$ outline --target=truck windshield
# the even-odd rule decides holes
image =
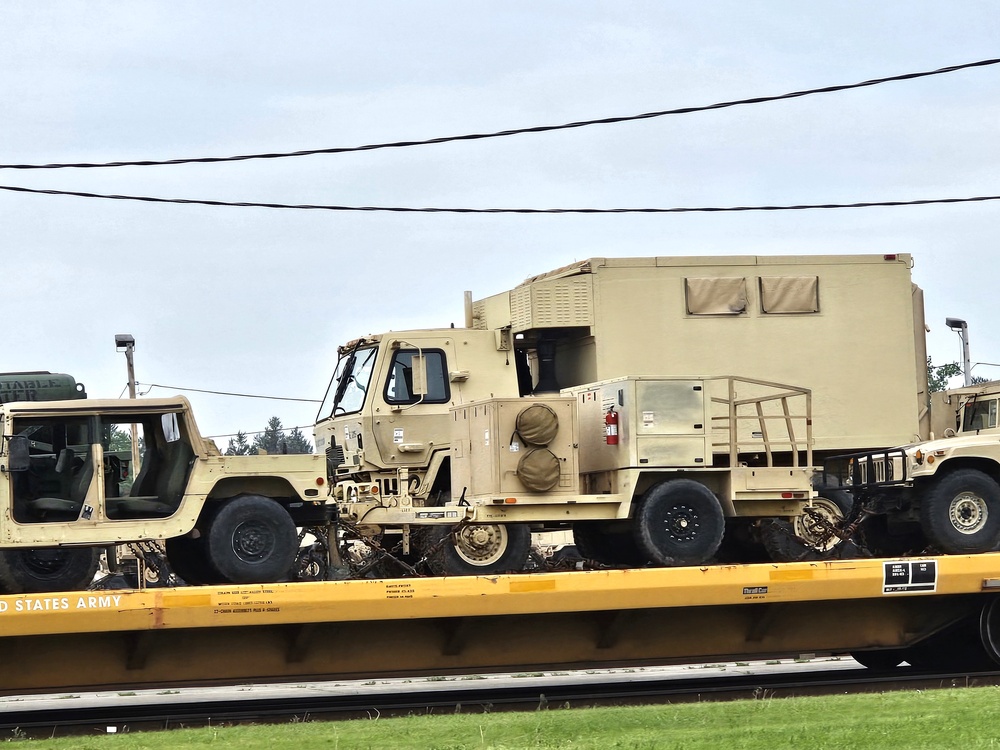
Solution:
[[[341,356],[329,389],[319,412],[319,418],[324,419],[357,412],[362,408],[371,378],[377,350],[376,346],[363,349],[355,350]]]

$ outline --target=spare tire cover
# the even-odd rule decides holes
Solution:
[[[544,404],[535,404],[522,410],[517,416],[515,426],[516,432],[526,444],[540,446],[548,445],[555,437],[558,431],[558,416],[552,408]]]
[[[560,461],[549,449],[535,449],[525,454],[518,463],[517,475],[522,484],[531,491],[540,492],[548,491],[558,484],[560,475]]]

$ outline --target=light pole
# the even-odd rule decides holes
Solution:
[[[959,333],[963,344],[963,362],[964,386],[972,386],[971,363],[968,330],[968,326],[965,320],[954,318],[946,318],[946,325],[951,329]]]
[[[133,356],[135,344],[135,338],[130,334],[115,334],[116,351],[125,353],[127,365],[129,398],[136,399],[136,393]],[[131,424],[131,440],[132,466],[131,475],[134,479],[140,468],[137,428],[136,424]]]

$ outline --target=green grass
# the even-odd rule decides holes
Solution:
[[[449,750],[538,748],[548,750],[720,750],[776,750],[780,748],[807,748],[811,750],[918,750],[926,748],[1000,748],[1000,687],[984,687],[971,689],[671,705],[615,708],[565,709],[550,706],[548,710],[522,713],[482,713],[468,706],[465,713],[333,722],[298,721],[279,725],[200,728],[91,737],[22,741],[26,750],[190,750],[208,747],[238,747],[242,750],[382,749]],[[20,737],[14,732],[3,739],[16,742]]]

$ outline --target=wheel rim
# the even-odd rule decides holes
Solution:
[[[666,511],[663,520],[664,529],[671,540],[678,542],[689,542],[697,537],[700,529],[700,517],[698,513],[693,507],[683,504],[677,504]]]
[[[813,500],[813,505],[801,515],[793,518],[793,533],[807,542],[811,546],[820,551],[827,551],[836,545],[837,539],[834,535],[830,533],[829,527],[834,527],[844,518],[839,506],[833,501],[823,497],[818,497]]]
[[[251,520],[240,523],[233,532],[233,550],[236,556],[245,562],[258,562],[268,557],[275,544],[275,536],[269,526],[257,520]]]
[[[949,518],[954,528],[960,533],[969,535],[974,534],[983,529],[986,524],[988,516],[988,508],[984,499],[974,492],[966,491],[957,495],[951,502],[949,508]]]
[[[64,550],[56,549],[32,549],[22,553],[21,560],[23,567],[32,575],[37,578],[42,579],[58,576],[66,566],[67,556]]]
[[[506,528],[501,525],[476,524],[464,527],[452,535],[454,545],[457,555],[470,564],[484,566],[494,563],[500,560],[506,550],[508,542],[508,536]]]

